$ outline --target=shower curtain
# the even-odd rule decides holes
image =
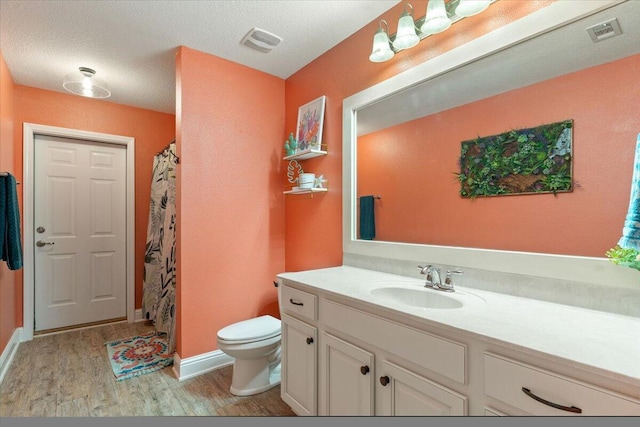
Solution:
[[[151,196],[144,267],[142,311],[144,318],[153,321],[157,331],[167,333],[169,349],[172,353],[175,348],[175,308],[176,224],[175,191],[176,169],[175,141],[164,150],[155,156],[152,175]]]

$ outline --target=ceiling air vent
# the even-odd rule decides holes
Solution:
[[[586,29],[593,42],[598,42],[602,40],[606,39],[622,34],[621,30],[618,23],[617,18],[613,18],[607,21],[591,26]]]
[[[242,40],[241,43],[249,47],[262,52],[267,53],[269,52],[280,43],[283,39],[276,35],[261,29],[257,28],[252,28],[245,36]]]

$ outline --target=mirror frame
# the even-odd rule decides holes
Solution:
[[[357,240],[357,175],[356,171],[357,111],[398,92],[451,71],[572,22],[628,0],[563,1],[559,1],[485,35],[405,71],[362,91],[344,99],[343,104],[343,253],[405,261],[415,261],[543,277],[551,279],[575,281],[604,286],[631,287],[640,283],[637,272],[632,269],[614,265],[606,258],[561,255],[433,245],[361,240]],[[621,232],[624,218],[620,218]],[[611,242],[612,248],[618,242]]]

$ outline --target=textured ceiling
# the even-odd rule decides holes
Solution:
[[[63,92],[62,82],[65,75],[81,66],[92,68],[109,84],[112,94],[108,101],[169,113],[175,112],[175,53],[178,46],[182,45],[239,63],[282,78],[288,77],[381,15],[400,0],[353,0],[171,1],[114,1],[0,0],[0,48],[16,84]],[[283,41],[270,53],[261,53],[239,43],[254,26],[282,37]]]

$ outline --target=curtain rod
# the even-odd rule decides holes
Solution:
[[[166,150],[170,149],[171,144],[175,143],[175,137],[170,143],[157,153],[157,155],[159,155],[165,152]],[[171,151],[169,151],[170,155],[172,155],[175,157],[176,163],[177,164],[181,163],[180,162],[180,159],[176,154]]]

